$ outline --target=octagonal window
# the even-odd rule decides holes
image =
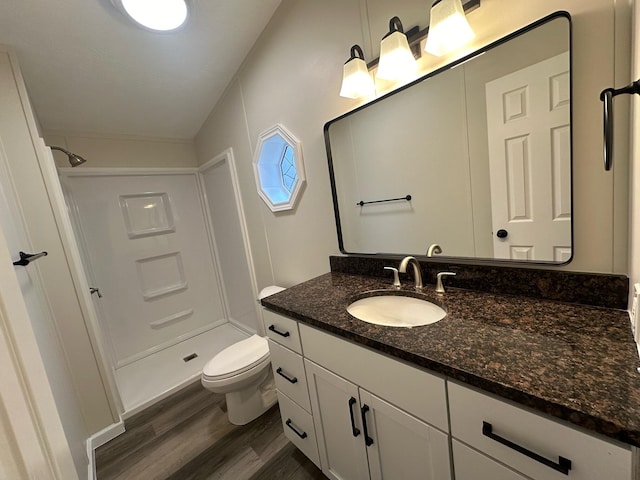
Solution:
[[[253,164],[258,193],[272,211],[288,210],[293,208],[297,197],[305,181],[300,142],[281,125],[277,125],[262,133],[259,137]]]

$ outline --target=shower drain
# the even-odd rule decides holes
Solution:
[[[195,353],[193,353],[183,358],[184,363],[185,362],[188,362],[198,357],[199,356]]]

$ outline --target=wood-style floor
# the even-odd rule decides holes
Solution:
[[[155,480],[205,480],[214,479],[255,480],[309,480],[326,478],[317,467],[290,443],[284,435],[277,405],[249,424],[241,427],[230,424],[226,414],[225,396],[205,391],[198,382],[125,421],[126,432],[96,450],[95,455],[98,480],[126,479]]]

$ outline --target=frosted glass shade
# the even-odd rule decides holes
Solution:
[[[342,86],[340,92],[340,96],[353,99],[363,97],[370,96],[375,93],[375,85],[364,60],[360,58],[353,58],[344,64]]]
[[[146,28],[158,31],[168,31],[173,30],[179,27],[186,21],[188,12],[185,0],[118,0],[127,14],[136,22]]]
[[[436,56],[440,56],[457,49],[463,46],[476,36],[475,35],[467,20],[460,0],[442,0],[432,7],[430,15],[430,23],[428,35],[425,47],[426,52]]]
[[[399,31],[395,31],[382,39],[380,49],[380,58],[376,76],[379,78],[389,80],[399,80],[406,79],[414,75],[417,69],[416,61],[409,47],[406,35]]]

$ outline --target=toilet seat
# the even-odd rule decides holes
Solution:
[[[220,380],[239,375],[250,370],[266,361],[269,361],[269,351],[267,339],[257,335],[252,336],[234,344],[226,348],[216,355],[204,366],[202,374],[204,379],[209,380]]]

